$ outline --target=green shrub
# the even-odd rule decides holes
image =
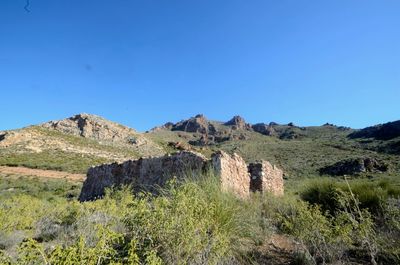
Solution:
[[[295,250],[296,256],[293,262],[308,264],[315,264],[339,261],[347,262],[349,258],[349,250],[356,250],[366,256],[372,261],[376,261],[379,246],[373,218],[368,210],[359,208],[360,204],[352,192],[344,192],[339,189],[330,191],[336,209],[333,215],[326,211],[318,204],[314,204],[291,197],[275,198],[271,196],[264,196],[265,203],[262,208],[265,217],[276,226],[284,233],[293,236],[296,240],[300,242],[299,249]]]
[[[357,198],[362,209],[368,209],[374,215],[378,217],[382,215],[382,204],[384,204],[389,197],[400,197],[400,188],[396,186],[392,186],[387,180],[382,180],[378,182],[372,182],[365,180],[350,181],[350,186],[353,193]],[[323,211],[328,211],[332,214],[335,214],[341,206],[338,203],[336,196],[338,190],[349,193],[349,189],[346,183],[331,179],[324,178],[311,181],[301,193],[301,198],[310,203],[320,205]]]
[[[215,264],[233,258],[240,259],[244,251],[248,248],[249,244],[254,242],[255,231],[258,227],[258,213],[247,211],[248,207],[245,202],[240,201],[232,195],[219,192],[212,183],[196,183],[190,182],[179,186],[173,186],[168,190],[163,192],[164,196],[156,197],[148,194],[144,194],[135,200],[127,216],[126,221],[134,239],[142,244],[138,246],[140,251],[148,249],[158,249],[163,260],[169,264]]]
[[[47,192],[32,180],[32,191],[40,191],[33,196],[18,192],[13,196],[7,196],[0,200],[0,264],[188,264],[247,264],[253,262],[252,258],[255,249],[262,248],[269,234],[276,232],[284,233],[299,243],[294,251],[293,264],[312,264],[339,261],[347,262],[352,257],[360,257],[386,264],[399,264],[400,242],[400,200],[390,196],[380,201],[381,218],[372,218],[372,213],[356,198],[361,189],[345,189],[347,184],[323,183],[315,187],[313,200],[329,203],[334,206],[332,212],[324,209],[324,205],[303,201],[294,196],[277,197],[267,194],[253,194],[249,200],[241,200],[229,193],[221,192],[216,178],[206,177],[200,180],[181,183],[173,181],[164,189],[160,189],[157,196],[147,193],[132,195],[131,188],[109,189],[103,199],[82,203],[64,198],[66,190],[48,200],[44,195],[59,189],[58,184],[49,184]],[[382,182],[377,190],[389,191],[392,185]]]
[[[2,250],[0,250],[0,264],[5,265],[10,265],[12,264],[12,260],[9,256],[9,255]]]
[[[388,260],[388,264],[395,264],[396,262],[400,264],[400,199],[389,198],[387,203],[382,205],[383,211],[383,222],[380,224],[378,238],[380,245],[382,245],[383,252],[380,257]]]
[[[45,210],[47,202],[37,199],[27,195],[20,195],[4,201],[0,201],[0,230],[5,231],[28,230],[33,228],[37,220],[45,214]]]
[[[0,231],[15,231],[19,229],[26,231],[26,239],[19,247],[19,252],[12,257],[20,264],[162,264],[219,264],[237,262],[249,263],[246,254],[263,236],[263,230],[261,226],[261,216],[258,205],[254,202],[240,200],[231,194],[221,192],[216,182],[206,179],[198,182],[172,183],[169,187],[160,191],[160,196],[144,193],[137,196],[132,195],[130,188],[108,190],[104,199],[83,203],[58,199],[50,201],[44,201],[25,195],[18,195],[1,202],[0,212],[1,226]],[[8,244],[4,250],[14,248]]]

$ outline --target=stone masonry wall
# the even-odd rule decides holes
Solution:
[[[253,163],[249,164],[249,171],[251,180],[250,181],[250,189],[253,193],[258,191],[263,193],[265,192],[269,192],[275,195],[279,196],[283,195],[284,191],[283,171],[275,166],[276,165],[272,165],[267,161],[261,161],[263,162]]]
[[[128,185],[132,185],[135,191],[146,190],[151,192],[155,192],[159,186],[163,186],[173,177],[181,178],[186,177],[190,174],[198,174],[202,172],[207,162],[206,158],[200,154],[192,152],[183,151],[174,155],[168,155],[160,157],[148,158],[136,160],[131,160],[118,164],[119,163],[107,164],[90,168],[87,174],[87,178],[84,183],[82,189],[79,199],[81,201],[93,200],[104,195],[105,189],[112,186]]]
[[[220,151],[212,155],[212,165],[215,171],[217,176],[220,178],[221,188],[224,191],[231,191],[235,194],[242,198],[246,198],[249,197],[250,187],[250,179],[246,163],[243,158],[236,154],[230,155],[224,152]]]
[[[213,154],[210,161],[202,155],[191,151],[182,151],[177,154],[151,158],[144,158],[137,160],[131,160],[121,163],[106,164],[88,169],[87,177],[83,185],[79,199],[81,201],[93,200],[101,197],[105,194],[105,189],[114,186],[131,185],[136,193],[143,190],[151,192],[157,192],[157,187],[163,187],[171,178],[176,177],[180,179],[193,176],[194,177],[198,176],[206,170],[213,169],[217,178],[219,178],[221,190],[232,192],[241,198],[245,198],[249,197],[250,191],[270,191],[278,195],[283,194],[283,186],[282,171],[274,166],[267,162],[250,164],[248,168],[243,158],[236,154],[230,155],[221,151]]]

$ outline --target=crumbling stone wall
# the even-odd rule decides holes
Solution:
[[[182,151],[176,154],[150,158],[144,158],[137,160],[131,160],[121,163],[115,163],[102,165],[95,167],[89,168],[79,199],[81,201],[93,200],[103,196],[106,188],[113,186],[131,185],[135,192],[145,190],[151,192],[157,192],[157,187],[162,187],[173,177],[180,179],[190,176],[196,177],[208,170],[214,170],[215,175],[219,180],[221,186],[221,190],[232,192],[241,198],[245,198],[249,197],[250,191],[271,191],[278,195],[283,194],[283,186],[282,171],[273,166],[267,162],[250,164],[248,168],[243,158],[236,154],[230,155],[221,151],[213,154],[210,161],[202,155],[191,151]]]
[[[253,163],[249,164],[250,182],[250,190],[253,192],[269,192],[279,196],[284,194],[284,190],[283,175],[283,171],[267,161],[263,161],[261,162]]]
[[[249,197],[250,187],[250,181],[248,170],[246,163],[243,158],[236,154],[230,155],[224,152],[220,151],[213,154],[212,159],[212,165],[214,169],[216,174],[220,179],[221,189],[225,191],[231,191],[235,194],[242,198],[246,198]]]
[[[180,178],[185,177],[189,174],[198,175],[204,170],[207,160],[203,155],[193,152],[183,151],[173,155],[168,155],[160,157],[148,158],[142,158],[138,160],[131,160],[121,163],[108,164],[90,168],[87,174],[87,178],[84,183],[82,189],[79,199],[81,201],[93,200],[104,195],[105,189],[112,186],[131,185],[135,191],[146,190],[151,192],[155,192],[157,187],[166,185],[167,181],[174,177]]]

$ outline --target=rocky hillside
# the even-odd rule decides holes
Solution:
[[[40,125],[41,127],[50,129],[58,131],[67,134],[89,138],[94,139],[100,141],[104,141],[126,143],[134,143],[138,135],[134,129],[127,127],[105,119],[99,116],[88,114],[83,113],[61,120],[47,122]]]
[[[243,117],[235,116],[227,121],[214,121],[200,114],[185,120],[167,123],[144,133],[140,133],[131,128],[107,120],[98,116],[87,114],[79,114],[72,117],[57,121],[53,121],[17,130],[0,132],[0,165],[19,165],[38,168],[62,170],[73,172],[85,173],[89,166],[104,163],[149,156],[157,156],[182,150],[193,150],[209,156],[216,151],[221,150],[231,153],[236,152],[247,161],[267,160],[283,169],[287,179],[324,175],[337,175],[337,171],[357,175],[393,174],[400,175],[400,162],[398,158],[400,151],[400,137],[398,133],[398,122],[379,125],[360,130],[329,124],[308,127],[298,126],[294,123],[280,124],[274,122],[248,123]],[[385,165],[385,170],[351,170],[364,167],[362,163],[357,161],[378,161]]]
[[[249,133],[257,133],[262,135],[275,137],[283,140],[298,139],[323,135],[314,135],[319,132],[315,130],[308,130],[313,127],[301,127],[297,126],[292,123],[282,125],[274,122],[266,123],[259,123],[253,124],[247,123],[243,117],[239,116],[235,116],[227,122],[208,120],[203,114],[199,114],[191,118],[175,123],[169,122],[161,126],[153,128],[149,133],[156,133],[162,131],[169,131],[193,133],[200,135],[202,138],[212,136],[207,141],[199,142],[200,145],[210,145],[230,140],[246,139],[246,135]],[[347,127],[333,125],[326,123],[322,127],[334,129],[341,132],[343,131],[349,133],[355,131]],[[322,134],[324,134],[322,129]]]
[[[59,121],[53,121],[16,130],[0,132],[0,165],[19,165],[32,167],[56,169],[84,173],[89,166],[105,162],[121,161],[142,156],[154,156],[166,153],[161,146],[132,129],[127,127],[107,120],[99,116],[87,114],[79,114]]]
[[[210,120],[200,114],[194,117],[175,123],[169,122],[146,133],[151,139],[168,141],[176,146],[182,146],[197,147],[205,154],[221,149],[230,153],[234,152],[238,153],[248,161],[263,160],[271,161],[284,169],[287,178],[298,177],[304,177],[323,174],[330,171],[321,170],[324,168],[337,165],[347,165],[342,160],[369,161],[382,161],[389,165],[385,174],[395,174],[400,171],[400,167],[397,154],[394,150],[397,142],[392,142],[385,140],[369,139],[366,143],[365,139],[352,137],[356,134],[363,131],[327,123],[323,125],[307,127],[298,126],[293,123],[285,124],[278,124],[274,122],[250,124],[243,117],[235,116],[228,121],[224,122]],[[367,171],[360,173],[372,173]],[[389,149],[388,145],[394,147]]]
[[[400,155],[400,119],[399,121],[395,121],[368,127],[354,132],[349,135],[349,138],[356,140],[362,144],[363,148],[376,151],[381,152]]]
[[[390,122],[369,127],[357,131],[349,135],[349,137],[354,138],[372,138],[380,140],[390,140],[395,138],[400,137],[400,120],[398,121]]]

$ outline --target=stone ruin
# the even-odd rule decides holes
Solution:
[[[182,151],[172,155],[167,155],[159,157],[143,158],[136,160],[129,160],[122,163],[103,164],[89,169],[79,197],[79,201],[86,201],[100,198],[105,194],[105,189],[114,186],[131,185],[134,192],[145,191],[157,193],[158,188],[166,185],[168,181],[173,178],[182,179],[191,177],[195,178],[210,170],[214,171],[215,176],[219,178],[221,190],[232,192],[240,198],[248,198],[251,192],[271,192],[276,195],[283,195],[283,171],[265,161],[258,163],[253,163],[248,166],[242,157],[236,154],[230,155],[222,151],[215,152],[210,159],[198,153],[190,151]]]
[[[255,163],[250,163],[248,166],[251,178],[250,183],[250,191],[255,192],[269,192],[275,195],[280,196],[284,194],[283,175],[283,171],[267,161],[263,161]]]
[[[242,198],[245,198],[249,196],[250,186],[250,179],[246,163],[243,158],[236,154],[230,155],[224,152],[220,151],[213,154],[211,160],[213,170],[214,168],[215,175],[219,177],[220,180],[221,190],[226,191],[230,191]]]

